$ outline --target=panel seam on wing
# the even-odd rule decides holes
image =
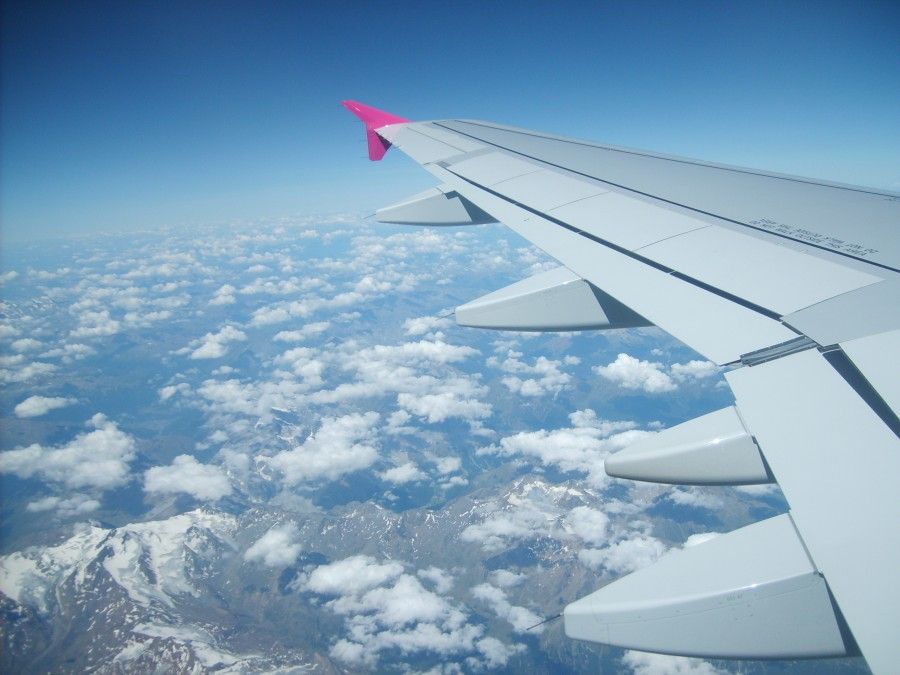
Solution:
[[[878,262],[857,257],[847,253],[783,234],[755,226],[748,223],[710,212],[617,183],[566,167],[507,147],[452,128],[435,122],[435,125],[505,151],[569,173],[587,178],[652,199],[711,217],[775,237],[799,243],[820,250],[859,262],[895,272],[900,272],[900,269]],[[877,195],[881,193],[872,193]]]

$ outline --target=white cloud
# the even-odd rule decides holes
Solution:
[[[627,389],[642,390],[649,393],[659,393],[676,390],[677,386],[670,376],[663,371],[661,363],[640,360],[625,353],[620,353],[615,361],[605,366],[595,366],[592,370],[606,379],[618,384]]]
[[[382,653],[398,651],[405,655],[424,652],[434,654],[443,661],[465,662],[473,669],[480,669],[489,664],[498,667],[504,665],[513,654],[520,650],[520,646],[508,646],[493,638],[484,638],[484,627],[467,623],[466,613],[436,592],[426,589],[415,575],[404,573],[403,565],[395,561],[380,562],[369,556],[359,555],[318,567],[294,584],[297,588],[331,598],[324,605],[344,618],[347,635],[334,643],[330,651],[331,657],[356,668],[377,669]],[[440,585],[445,579],[443,571],[435,567],[421,572],[419,576]]]
[[[404,321],[403,327],[407,335],[423,335],[432,331],[447,327],[451,325],[451,321],[446,317],[424,316],[423,317],[411,318]]]
[[[626,574],[650,565],[658,559],[666,550],[666,546],[660,540],[645,534],[638,534],[629,538],[623,539],[605,548],[599,549],[584,549],[579,552],[579,559],[587,566],[593,569],[603,567],[610,573],[619,575]]]
[[[472,593],[475,598],[482,600],[489,605],[498,617],[510,623],[516,633],[532,633],[536,634],[543,632],[544,626],[539,626],[543,619],[538,615],[524,607],[512,605],[508,600],[504,591],[487,583],[483,583],[472,588]]]
[[[76,402],[75,398],[61,397],[47,397],[35,395],[24,400],[15,406],[14,411],[15,415],[20,418],[27,418],[41,416],[52,410],[68,406]]]
[[[287,567],[295,562],[303,546],[298,542],[300,534],[296,525],[291,522],[281,526],[273,527],[258,539],[244,554],[244,560],[251,562],[259,562],[268,567]]]
[[[184,382],[182,382],[177,384],[164,386],[158,390],[159,400],[165,402],[177,394],[184,394],[190,392],[190,385]]]
[[[22,365],[21,355],[16,355],[16,357],[1,357],[3,365],[21,366],[15,369],[3,368],[0,372],[0,381],[17,383],[26,382],[32,379],[55,372],[58,369],[56,365],[44,362],[37,361]],[[12,358],[18,358],[13,362]]]
[[[705,533],[698,533],[690,535],[683,544],[683,548],[688,548],[699,545],[720,536],[720,533],[714,532],[709,532]]]
[[[301,378],[303,383],[307,387],[317,387],[323,384],[322,374],[326,367],[324,361],[318,358],[317,350],[305,347],[298,347],[282,353],[275,361],[280,365],[287,366],[293,374]]]
[[[439,473],[443,475],[447,475],[460,470],[462,462],[460,457],[456,456],[446,456],[444,457],[434,457],[430,460],[434,462]]]
[[[130,326],[139,327],[150,327],[154,322],[166,320],[172,316],[172,312],[167,309],[162,311],[154,311],[141,313],[135,312],[127,312],[122,319]]]
[[[438,339],[392,345],[378,345],[362,348],[354,341],[344,342],[338,349],[329,351],[328,357],[335,367],[354,374],[354,378],[331,389],[323,389],[310,395],[307,400],[319,404],[344,402],[396,393],[400,402],[400,407],[433,423],[459,416],[471,423],[490,414],[490,406],[477,398],[487,393],[487,388],[478,383],[478,376],[460,374],[451,365],[479,352],[469,347],[448,344]],[[401,433],[405,431],[398,423],[391,427],[392,433]]]
[[[442,392],[435,394],[427,394],[418,396],[407,393],[399,393],[397,399],[398,405],[415,415],[425,418],[430,423],[442,422],[451,417],[458,417],[464,419],[482,419],[490,416],[492,411],[491,405],[472,398],[464,399],[452,392]]]
[[[205,380],[197,390],[207,410],[215,416],[228,416],[235,415],[256,417],[263,421],[271,419],[273,408],[289,409],[294,401],[300,400],[306,388],[304,384],[284,379],[272,382],[243,383],[236,379],[222,380]]]
[[[52,510],[56,510],[59,515],[63,517],[78,517],[96,510],[101,506],[99,501],[86,495],[78,494],[66,499],[55,496],[50,496],[28,503],[25,510],[32,512],[42,512]]]
[[[690,379],[705,379],[715,376],[720,370],[716,364],[710,361],[696,360],[692,360],[684,364],[678,363],[673,364],[670,368],[671,375],[678,381],[684,381]]]
[[[108,310],[102,310],[98,311],[86,311],[79,316],[80,325],[70,333],[74,337],[98,337],[111,335],[119,332],[120,328],[120,322],[114,319],[112,319]]]
[[[67,343],[60,347],[49,350],[40,355],[43,358],[48,358],[61,357],[64,363],[69,363],[86,358],[88,356],[92,355],[97,352],[87,345],[79,343]]]
[[[40,341],[33,338],[21,338],[12,342],[10,346],[13,351],[18,352],[23,352],[35,350],[43,346]]]
[[[572,533],[591,545],[598,545],[606,541],[609,524],[609,518],[604,512],[585,506],[577,506],[571,510],[565,519],[565,527]]]
[[[482,522],[467,526],[459,536],[462,541],[479,543],[485,552],[499,552],[506,548],[512,541],[543,536],[552,537],[554,535],[559,514],[554,511],[548,512],[546,504],[517,498],[511,508],[501,509],[491,506],[492,512],[487,515]]]
[[[250,322],[252,326],[260,327],[284,322],[292,318],[305,318],[312,312],[312,308],[307,304],[301,301],[294,301],[289,303],[279,303],[274,305],[262,307],[254,311]]]
[[[216,333],[207,333],[204,337],[192,344],[200,344],[191,352],[190,359],[209,359],[220,358],[226,354],[228,350],[227,345],[232,342],[239,341],[245,341],[247,338],[245,333],[230,325],[225,325]]]
[[[315,568],[308,576],[303,584],[304,589],[323,595],[351,595],[360,594],[394,580],[403,574],[404,566],[394,560],[379,564],[372,556],[358,555]]]
[[[292,450],[278,453],[269,460],[271,464],[282,472],[287,483],[292,484],[325,478],[333,480],[347,473],[367,468],[378,459],[378,451],[375,445],[375,429],[380,417],[375,411],[362,414],[356,413],[334,418],[324,418],[321,427],[300,446]]]
[[[723,506],[723,501],[719,496],[706,489],[690,486],[692,487],[679,487],[674,489],[668,493],[667,498],[671,501],[676,504],[700,508],[717,509]]]
[[[673,656],[646,652],[626,651],[621,660],[623,665],[630,669],[636,675],[723,675],[728,672],[719,669],[707,662],[697,658]]]
[[[575,471],[587,474],[590,483],[598,487],[606,485],[610,480],[603,469],[603,461],[612,452],[623,448],[648,433],[634,429],[636,423],[625,421],[599,421],[594,411],[585,409],[568,415],[573,427],[549,431],[543,430],[524,432],[502,438],[498,444],[478,449],[477,454],[493,454],[503,456],[523,456],[547,466],[554,466],[563,471]]]
[[[236,290],[235,287],[228,284],[224,284],[216,291],[213,297],[209,302],[210,305],[216,306],[227,305],[235,303],[235,299],[234,294]]]
[[[74,488],[88,487],[104,490],[125,484],[129,479],[129,463],[134,457],[135,444],[133,438],[120,431],[115,423],[98,413],[87,423],[93,430],[76,436],[73,440],[59,447],[45,447],[39,444],[0,453],[0,472],[14,474],[22,478],[36,476]]]
[[[330,321],[320,321],[305,324],[302,328],[290,331],[280,331],[274,337],[275,341],[292,342],[299,342],[311,336],[317,335],[327,330],[331,325]]]
[[[14,279],[19,276],[18,272],[14,270],[10,270],[1,274],[0,275],[0,284],[8,282]]]
[[[152,467],[144,473],[144,490],[148,493],[174,494],[183,493],[203,501],[215,501],[232,493],[232,487],[225,472],[221,467],[199,463],[192,455],[178,455],[171,465]]]
[[[578,364],[579,360],[567,357],[563,361],[557,360],[551,360],[539,355],[532,366],[521,360],[523,353],[509,350],[506,358],[501,362],[495,357],[490,357],[487,361],[488,365],[499,367],[503,371],[511,374],[502,379],[503,384],[512,392],[525,396],[539,396],[549,393],[556,394],[568,387],[572,376],[561,371],[560,367],[564,362],[568,365]]]
[[[527,577],[527,575],[521,573],[517,573],[504,569],[498,569],[490,574],[495,585],[501,588],[508,588],[516,586],[522,583]]]
[[[434,586],[435,592],[443,595],[449,593],[452,589],[454,584],[454,580],[453,576],[442,569],[434,566],[417,571],[417,576],[431,582]]]
[[[402,465],[391,468],[379,474],[383,480],[396,484],[403,484],[420,481],[427,479],[427,475],[423,472],[412,462],[407,462]]]

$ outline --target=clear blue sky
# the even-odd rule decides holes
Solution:
[[[370,210],[432,184],[429,176],[399,153],[390,153],[381,166],[368,163],[361,127],[338,103],[351,97],[413,119],[452,117],[478,118],[625,145],[896,190],[900,184],[900,2],[753,2],[646,2],[584,3],[518,2],[64,3],[4,2],[2,12],[2,153],[0,206],[4,239],[289,216],[307,213]]]

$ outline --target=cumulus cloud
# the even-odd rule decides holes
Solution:
[[[232,487],[225,472],[221,467],[200,463],[192,455],[178,455],[171,465],[152,467],[144,473],[144,491],[150,494],[188,494],[200,501],[215,501],[232,493]]]
[[[412,336],[421,335],[450,326],[451,322],[449,318],[445,317],[423,316],[424,317],[411,318],[404,321],[403,327],[406,334]]]
[[[432,423],[441,422],[453,417],[465,419],[471,424],[491,414],[490,405],[478,399],[487,393],[487,388],[478,383],[478,376],[461,374],[451,366],[479,352],[471,347],[452,345],[437,338],[394,345],[378,345],[362,348],[354,341],[345,342],[336,350],[331,351],[329,357],[336,367],[354,374],[352,381],[342,383],[332,389],[322,389],[308,396],[309,401],[320,404],[344,402],[396,393],[400,407],[404,412],[421,417]],[[400,420],[390,428],[393,433],[404,433]]]
[[[347,636],[337,640],[329,651],[332,657],[348,665],[373,669],[377,667],[383,653],[397,650],[405,655],[424,653],[445,660],[465,661],[471,668],[502,667],[522,646],[508,646],[496,639],[484,637],[484,627],[468,623],[465,611],[424,586],[418,577],[404,572],[404,566],[396,561],[381,562],[369,556],[359,555],[317,567],[294,584],[297,589],[328,597],[325,606],[344,619]],[[428,580],[441,579],[443,572],[437,568],[430,568],[419,576]]]
[[[704,533],[696,533],[689,536],[683,544],[683,548],[688,548],[699,545],[720,536],[720,533],[714,532],[708,532]]]
[[[544,626],[537,626],[544,620],[538,615],[524,607],[513,605],[508,601],[506,594],[503,590],[487,583],[483,583],[472,588],[472,595],[476,598],[485,602],[498,617],[510,623],[516,633],[524,633],[528,632],[539,633],[543,631]]]
[[[159,400],[165,402],[177,394],[184,394],[190,391],[190,385],[184,382],[182,382],[177,384],[164,386],[158,390]]]
[[[317,567],[309,575],[303,584],[304,589],[323,595],[357,595],[397,579],[404,571],[403,565],[395,561],[380,563],[370,556],[356,555],[330,564]]]
[[[572,377],[560,369],[561,364],[574,365],[580,361],[577,357],[567,357],[563,360],[552,360],[542,356],[537,357],[533,365],[528,364],[522,360],[523,353],[509,350],[505,359],[501,361],[496,357],[490,357],[487,361],[488,365],[498,367],[503,371],[510,374],[502,379],[503,384],[512,392],[525,396],[537,397],[548,393],[556,394],[568,387]]]
[[[593,569],[604,568],[610,573],[619,575],[626,574],[650,565],[658,559],[667,549],[664,543],[657,539],[646,534],[638,534],[621,540],[607,547],[600,549],[584,549],[579,552],[579,558],[583,564]]]
[[[40,355],[43,358],[51,358],[60,357],[64,363],[71,363],[85,358],[96,353],[96,350],[82,343],[68,343],[58,347],[47,351]]]
[[[253,312],[250,322],[252,326],[260,327],[284,322],[292,318],[304,318],[308,316],[312,310],[305,302],[298,301],[287,303],[283,303],[259,308]]]
[[[291,522],[280,526],[273,527],[255,542],[244,554],[244,559],[249,562],[258,562],[268,567],[278,568],[292,565],[297,559],[302,548],[299,539],[300,534],[296,525]]]
[[[216,333],[208,333],[195,344],[200,343],[190,354],[190,359],[209,359],[220,358],[226,354],[228,350],[227,345],[232,342],[239,341],[245,341],[247,338],[245,333],[238,329],[230,325],[225,325]]]
[[[667,494],[667,499],[678,505],[690,506],[699,508],[716,509],[722,507],[723,503],[722,499],[717,495],[706,489],[691,486],[675,488]]]
[[[508,588],[516,586],[522,583],[527,577],[527,575],[510,571],[505,569],[498,569],[490,574],[495,585],[501,588]]]
[[[3,359],[0,363],[5,366],[12,366],[0,369],[0,381],[17,383],[26,382],[37,377],[50,374],[56,371],[58,367],[53,364],[37,361],[25,364],[20,353],[14,357],[0,357]]]
[[[609,518],[604,512],[585,506],[577,506],[571,510],[565,519],[565,525],[570,532],[587,543],[593,545],[598,545],[606,541],[609,524]]]
[[[430,458],[434,463],[439,473],[445,475],[453,473],[460,470],[462,463],[461,457],[455,456],[446,456],[444,457],[434,457]]]
[[[425,480],[428,476],[422,471],[412,462],[407,462],[399,466],[393,467],[379,474],[383,480],[396,484],[403,484]]]
[[[327,330],[331,325],[330,321],[320,321],[318,322],[312,322],[305,324],[302,328],[290,331],[280,331],[274,337],[275,341],[290,342],[298,342],[312,336],[320,334]]]
[[[304,385],[308,387],[317,387],[323,384],[322,374],[325,370],[326,364],[320,359],[317,351],[311,348],[303,347],[298,347],[287,351],[277,357],[276,362],[280,365],[288,367],[293,374],[301,378]]]
[[[61,517],[78,517],[97,510],[101,506],[100,501],[83,494],[77,494],[69,498],[63,498],[56,496],[50,496],[30,502],[26,505],[26,510],[30,512],[41,512],[55,510]]]
[[[287,483],[294,484],[309,480],[326,479],[334,480],[342,475],[370,467],[378,458],[378,451],[375,445],[375,428],[380,418],[378,412],[356,413],[334,418],[324,418],[320,428],[301,445],[293,450],[278,453],[269,460],[271,465],[282,472]]]
[[[624,353],[620,353],[615,361],[605,366],[595,366],[592,370],[604,378],[617,384],[626,389],[642,390],[648,393],[660,393],[676,390],[677,386],[670,376],[664,372],[662,363],[641,360]]]
[[[587,474],[589,482],[597,487],[606,485],[610,480],[603,469],[603,461],[610,453],[625,447],[649,432],[635,430],[635,423],[627,421],[600,421],[593,410],[586,409],[569,414],[572,427],[548,431],[543,429],[533,432],[524,432],[502,438],[498,444],[482,448],[476,452],[481,455],[490,454],[502,456],[523,456],[531,460],[535,460],[546,466],[553,466],[563,471],[574,471]]]
[[[69,442],[59,447],[45,447],[39,444],[0,453],[0,472],[13,474],[23,478],[39,477],[45,480],[60,483],[72,488],[86,487],[104,490],[125,484],[129,479],[129,463],[134,457],[135,443],[132,437],[120,431],[116,424],[98,412],[87,424],[92,430],[77,436]]]
[[[10,345],[11,349],[16,352],[23,352],[35,350],[40,348],[44,345],[40,341],[33,338],[21,338],[13,341]]]
[[[15,415],[20,418],[29,418],[43,415],[52,410],[68,406],[76,402],[75,398],[61,397],[47,397],[35,395],[27,398],[15,406],[14,411]]]
[[[454,417],[465,419],[483,419],[490,416],[492,412],[491,405],[472,398],[463,398],[453,392],[443,392],[418,396],[407,393],[399,393],[397,399],[398,405],[415,415],[424,418],[430,423],[442,422],[449,418]]]
[[[467,526],[459,536],[462,541],[477,543],[487,552],[498,552],[504,550],[511,542],[536,537],[554,537],[560,513],[555,509],[548,509],[547,505],[538,500],[514,497],[509,505],[489,504],[483,506],[481,510],[488,512],[482,521]]]
[[[209,302],[210,305],[217,306],[227,305],[235,303],[236,300],[234,294],[236,290],[235,287],[229,284],[225,284],[218,288],[213,297]]]
[[[683,657],[634,651],[626,651],[621,660],[622,664],[631,670],[634,675],[723,675],[728,672],[717,668],[702,659],[687,657]]]
[[[111,335],[119,332],[121,325],[119,321],[111,318],[109,310],[101,310],[97,311],[86,311],[79,316],[80,325],[70,333],[74,337],[99,337]]]
[[[670,368],[671,376],[679,381],[684,381],[692,379],[706,379],[715,376],[721,370],[716,364],[710,361],[698,360],[692,360],[684,364],[678,363],[673,364]]]
[[[417,571],[417,576],[428,581],[433,584],[435,592],[443,595],[448,593],[453,589],[454,580],[453,576],[442,569],[432,565],[431,567]]]

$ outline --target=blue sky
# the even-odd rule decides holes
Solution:
[[[503,3],[183,3],[165,6],[154,3],[32,3],[4,2],[2,29],[2,159],[0,170],[2,234],[6,240],[171,225],[190,225],[346,211],[367,211],[430,185],[430,177],[396,152],[378,167],[367,163],[362,131],[338,101],[351,97],[413,119],[452,117],[478,118],[625,145],[896,190],[900,188],[900,132],[900,7],[895,3]]]

